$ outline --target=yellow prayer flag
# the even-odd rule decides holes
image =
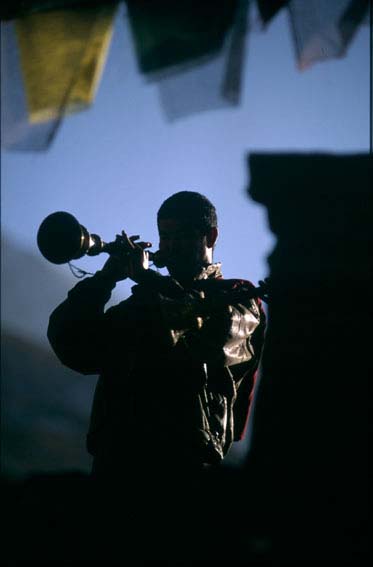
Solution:
[[[43,122],[54,119],[64,114],[85,109],[92,103],[101,77],[112,35],[114,16],[118,5],[111,3],[110,5],[76,10],[58,10],[32,14],[16,20],[16,30],[20,53],[21,66],[29,113],[30,123]]]

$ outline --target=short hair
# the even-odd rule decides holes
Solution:
[[[157,217],[157,221],[170,218],[182,221],[194,227],[199,229],[203,232],[207,232],[209,229],[218,225],[217,214],[215,206],[210,202],[208,198],[198,192],[190,191],[181,191],[172,195],[164,201],[158,211]]]

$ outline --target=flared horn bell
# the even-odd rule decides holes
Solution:
[[[42,255],[49,261],[56,264],[64,264],[74,259],[78,259],[86,254],[90,246],[90,236],[86,228],[80,224],[74,216],[67,212],[59,211],[48,215],[41,224],[37,234],[37,245]]]

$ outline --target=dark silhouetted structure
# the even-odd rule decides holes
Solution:
[[[367,155],[289,155],[253,154],[249,157],[251,198],[267,207],[270,228],[277,237],[277,243],[269,258],[271,293],[268,316],[269,321],[254,414],[252,444],[246,469],[255,487],[255,506],[247,493],[251,508],[251,520],[258,537],[267,537],[267,548],[277,558],[322,560],[326,559],[366,561],[370,556],[371,488],[371,399],[370,395],[372,287],[372,157]]]

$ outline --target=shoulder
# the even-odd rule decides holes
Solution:
[[[237,278],[225,279],[221,278],[221,289],[223,289],[229,293],[235,294],[238,300],[240,300],[250,308],[256,315],[260,316],[262,320],[265,319],[265,314],[260,296],[259,288],[253,284],[249,279]]]
[[[255,286],[250,280],[237,278],[232,278],[228,279],[222,278],[215,279],[215,288],[219,290],[232,291],[251,291],[255,290]]]
[[[242,288],[246,287],[249,289],[254,289],[255,285],[249,280],[240,278],[233,278],[229,279],[224,279],[223,281],[227,283],[230,287],[231,285],[232,289],[238,288]]]

